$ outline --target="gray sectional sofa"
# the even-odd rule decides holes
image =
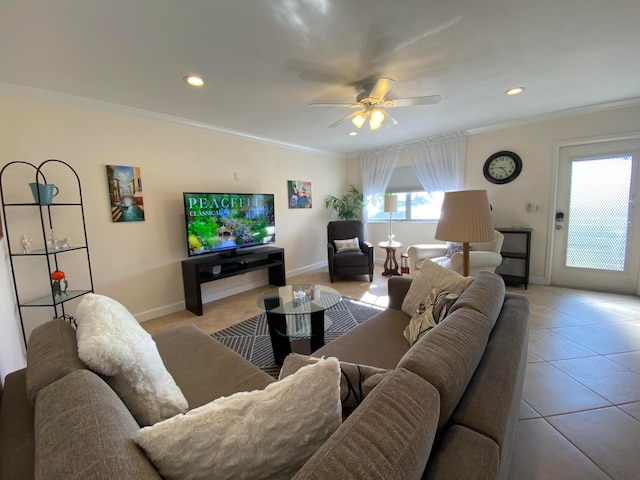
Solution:
[[[507,478],[526,364],[529,309],[525,295],[506,293],[501,277],[484,271],[457,300],[446,319],[410,347],[402,333],[410,318],[399,309],[412,280],[406,277],[389,278],[389,308],[315,352],[315,356],[335,356],[344,361],[392,369],[345,421],[295,475],[295,479],[492,479]],[[7,375],[0,405],[0,479],[156,479],[161,477],[132,439],[140,427],[106,381],[88,370],[77,356],[74,328],[58,319],[35,329],[29,341],[27,368]],[[193,409],[218,397],[265,387],[275,380],[194,326],[188,325],[153,336],[163,361]]]

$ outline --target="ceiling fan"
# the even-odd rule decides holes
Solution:
[[[368,117],[369,121],[369,126],[371,130],[376,130],[382,126],[383,122],[387,121],[388,126],[392,126],[398,123],[385,109],[388,108],[409,106],[437,104],[442,98],[438,95],[424,96],[390,100],[386,100],[385,97],[396,80],[382,77],[375,80],[374,83],[369,82],[362,85],[363,90],[356,98],[356,103],[314,103],[309,105],[312,107],[341,107],[357,109],[357,111],[348,114],[329,126],[329,128],[336,127],[349,119],[358,128],[362,128]]]

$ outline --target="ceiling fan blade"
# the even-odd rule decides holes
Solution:
[[[394,118],[385,110],[384,112],[385,114],[385,126],[391,127],[397,125],[398,123],[396,119]]]
[[[390,108],[395,107],[399,107],[421,105],[430,105],[439,103],[441,101],[441,97],[438,95],[434,95],[428,96],[415,97],[392,100],[388,100],[384,102],[384,107]]]
[[[358,115],[359,111],[355,112],[353,112],[348,114],[332,124],[328,126],[328,128],[332,128],[336,127],[345,122],[352,119],[357,115]]]
[[[376,80],[376,81],[370,92],[367,100],[372,103],[377,103],[383,100],[385,96],[388,92],[395,82],[395,80],[388,78],[380,78]]]
[[[358,103],[313,103],[308,106],[313,107],[335,107],[356,108],[362,108],[362,105]]]

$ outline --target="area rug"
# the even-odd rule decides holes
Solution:
[[[265,312],[211,335],[223,344],[271,375],[277,378],[280,368],[274,360]],[[343,297],[339,303],[325,311],[326,315],[330,317],[332,324],[325,332],[325,343],[328,343],[352,328],[364,322],[385,308],[380,307],[347,297]],[[291,346],[295,351],[299,350],[294,341]],[[301,353],[309,353],[304,351],[303,345]],[[305,341],[299,341],[301,345]]]

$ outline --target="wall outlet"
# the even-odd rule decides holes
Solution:
[[[239,181],[239,174],[238,172],[234,172],[233,175],[234,181]]]

